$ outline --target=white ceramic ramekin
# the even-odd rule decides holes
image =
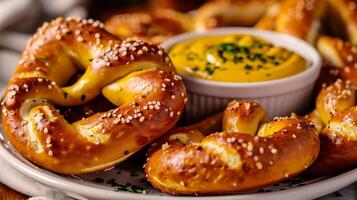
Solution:
[[[184,116],[186,120],[195,121],[201,119],[221,110],[226,106],[228,102],[234,99],[248,99],[257,101],[266,109],[270,117],[290,115],[291,112],[301,113],[307,109],[314,84],[319,74],[321,66],[321,59],[317,51],[309,44],[297,38],[288,35],[267,31],[259,30],[251,28],[222,28],[216,29],[203,33],[188,33],[179,35],[166,41],[161,45],[168,52],[175,45],[186,40],[211,35],[246,34],[257,36],[266,40],[276,45],[284,47],[304,57],[309,62],[309,67],[304,71],[296,75],[280,79],[262,82],[248,83],[220,82],[200,79],[182,75],[189,95],[189,99]]]

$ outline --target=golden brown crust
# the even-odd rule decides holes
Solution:
[[[357,136],[356,138],[357,130],[357,107],[354,106],[341,112],[336,113],[336,115],[332,117],[331,121],[321,133],[320,135],[321,145],[321,149],[318,158],[308,171],[309,174],[318,175],[324,175],[339,172],[357,166]]]
[[[308,174],[315,175],[325,175],[341,171],[357,165],[357,109],[355,99],[355,90],[349,81],[344,82],[339,79],[333,84],[322,89],[316,101],[316,110],[308,116],[317,124],[323,124],[318,126],[318,127],[322,126],[324,128],[318,128],[320,132],[321,149],[318,158],[312,166],[307,172]]]
[[[317,47],[321,55],[325,61],[334,66],[342,68],[346,66],[352,67],[356,67],[357,59],[357,48],[354,46],[349,42],[341,40],[342,39],[326,36],[322,36],[318,39],[317,46]]]
[[[335,66],[336,67],[329,67],[335,72],[332,72],[336,75],[334,76],[346,81],[350,81],[353,85],[357,86],[357,75],[356,77],[357,71],[357,48],[349,42],[341,40],[342,39],[327,36],[323,36],[318,39],[317,47],[323,59],[330,65]],[[326,73],[323,69],[321,73]],[[331,82],[326,82],[327,84]]]
[[[184,107],[186,95],[184,87],[180,77],[176,74],[169,59],[161,49],[154,45],[139,41],[123,41],[105,31],[101,23],[93,20],[69,19],[59,18],[40,28],[30,41],[24,52],[15,73],[11,79],[5,93],[2,110],[2,120],[6,136],[18,152],[31,161],[42,167],[59,173],[74,174],[85,173],[104,169],[124,160],[131,155],[172,128],[177,121]],[[59,105],[68,107],[83,104],[95,98],[101,93],[118,108],[95,114],[89,117],[70,124],[53,105]],[[80,69],[86,72],[72,85],[66,86],[68,80]]]
[[[272,30],[278,32],[289,34],[307,41],[313,44],[315,42],[320,26],[320,21],[324,13],[325,9],[325,0],[286,0],[281,3],[278,7],[273,7],[271,11],[266,14],[256,25],[257,28]]]
[[[150,13],[143,12],[122,14],[112,16],[105,24],[106,27],[110,32],[123,38],[140,39],[154,43],[158,44],[171,37],[177,34],[185,32],[191,30],[190,16],[173,10],[165,9],[161,9]]]
[[[293,116],[289,118],[278,118],[271,122],[274,131],[262,137],[242,133],[226,132],[218,132],[205,137],[202,141],[185,144],[178,140],[169,140],[160,148],[155,148],[151,153],[145,167],[145,171],[148,179],[154,186],[162,191],[174,194],[207,194],[239,192],[254,189],[278,182],[299,173],[309,166],[317,157],[319,149],[319,140],[317,132],[309,120]],[[228,107],[232,107],[237,106],[238,102],[230,103]]]
[[[317,44],[317,48],[320,54],[325,61],[330,65],[335,66],[333,70],[337,77],[341,79],[346,81],[350,81],[353,85],[357,86],[357,76],[355,75],[357,72],[357,48],[348,41],[344,41],[338,38],[326,36],[321,36],[318,40]],[[322,69],[322,73],[326,73],[323,71]]]
[[[357,41],[356,32],[357,34],[357,5],[355,0],[327,0],[329,7],[327,20],[335,34],[343,38],[348,38],[349,42],[338,38],[327,36],[320,37],[317,42],[317,47],[322,57],[330,67],[323,68],[320,77],[317,88],[319,90],[319,85],[330,85],[322,88],[316,100],[316,110],[308,116],[313,120],[320,130],[321,150],[318,158],[311,168],[307,173],[314,175],[324,175],[334,173],[357,165],[357,161],[356,157],[357,153],[356,144],[357,139],[355,136],[356,131],[355,120],[355,103],[355,88],[357,85],[357,50],[354,45]]]
[[[324,88],[320,91],[319,95],[316,100],[316,110],[318,111],[319,115],[324,123],[326,124],[330,121],[331,117],[337,113],[337,112],[342,111],[354,105],[355,105],[355,91],[352,86],[350,82],[344,82],[339,79],[335,83]]]
[[[268,119],[267,114],[263,108],[258,104],[254,102],[241,100],[243,101],[234,101],[230,102],[224,112],[223,118],[223,122],[222,126],[224,131],[231,132],[235,132],[244,133],[248,134],[255,135],[258,127]],[[239,115],[236,114],[239,113]]]

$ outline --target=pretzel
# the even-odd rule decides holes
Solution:
[[[322,74],[319,82],[323,84],[324,80],[328,86],[322,88],[316,100],[316,108],[314,112],[306,116],[311,119],[320,132],[321,148],[320,153],[316,161],[306,173],[316,175],[323,175],[335,173],[357,166],[357,138],[356,134],[357,112],[355,90],[357,83],[357,49],[353,44],[357,42],[355,35],[356,31],[357,13],[356,2],[348,0],[328,0],[331,16],[330,20],[334,30],[346,30],[344,31],[336,31],[340,36],[348,38],[348,42],[339,38],[328,36],[321,36],[317,42],[317,48],[324,59],[330,67],[322,69]],[[340,24],[342,20],[342,27],[335,24]]]
[[[313,44],[317,38],[318,34],[321,24],[321,20],[325,12],[325,8],[326,6],[324,0],[285,0],[270,7],[265,15],[259,21],[255,26],[256,28],[263,29],[272,30],[277,32],[289,34],[307,41]]]
[[[266,123],[266,113],[260,105],[251,101],[232,101],[225,109],[222,122],[223,131],[210,133],[205,137],[206,132],[219,125],[219,115],[193,126],[175,130],[170,133],[150,151],[147,163],[144,167],[148,179],[157,189],[173,194],[196,194],[194,195],[239,192],[254,189],[275,183],[296,175],[308,167],[317,157],[319,150],[319,139],[317,131],[309,120],[294,115],[290,117],[278,118]],[[210,128],[202,130],[202,126]]]
[[[251,26],[255,24],[264,14],[269,6],[279,0],[213,0],[207,2],[196,11],[195,16],[195,23],[196,21],[195,30],[198,31],[202,31],[213,28],[227,26]]]
[[[317,84],[316,91],[320,91],[322,84],[330,85],[339,79],[346,81],[350,81],[352,85],[357,86],[357,69],[357,48],[353,44],[356,42],[354,36],[356,24],[357,16],[356,2],[347,0],[336,1],[334,0],[328,0],[329,5],[328,14],[329,25],[335,25],[329,29],[338,30],[348,30],[348,36],[344,33],[340,33],[345,31],[336,31],[336,34],[349,39],[347,40],[343,40],[337,37],[333,37],[324,35],[318,38],[316,46],[320,54],[325,62],[325,66],[323,67]],[[337,26],[341,24],[342,20],[342,26]]]
[[[343,80],[349,80],[353,85],[357,86],[357,48],[348,41],[344,41],[338,38],[326,36],[323,36],[318,39],[317,47],[321,55],[326,62],[330,65],[334,66],[334,73],[338,75],[337,77]]]
[[[141,39],[147,41],[158,44],[171,37],[180,33],[186,32],[191,30],[192,28],[190,23],[191,19],[189,15],[172,10],[168,9],[161,9],[150,13],[144,12],[121,14],[112,16],[109,20],[106,21],[105,25],[109,32],[124,38]]]
[[[154,45],[141,41],[127,40],[123,41],[114,36],[103,29],[104,25],[97,21],[70,18],[66,19],[59,18],[49,23],[45,23],[30,40],[24,52],[15,72],[7,87],[2,105],[2,119],[5,135],[17,151],[32,162],[42,167],[55,172],[67,174],[82,174],[105,169],[123,161],[147,144],[156,139],[173,127],[179,118],[186,102],[186,92],[180,77],[176,73],[169,59],[163,50]],[[110,111],[94,113],[89,117],[69,123],[56,108],[76,106],[89,102],[101,94],[114,105]],[[84,70],[84,74],[72,84],[68,84],[69,79]]]
[[[357,166],[357,109],[355,97],[355,90],[349,81],[343,81],[339,79],[333,84],[322,89],[316,101],[316,110],[308,116],[314,123],[320,132],[321,148],[320,153],[316,161],[307,172],[314,175],[324,175],[338,172],[352,167]]]

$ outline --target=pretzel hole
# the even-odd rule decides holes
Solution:
[[[56,106],[68,122],[72,123],[91,116],[94,114],[101,112],[105,112],[127,103],[134,101],[134,99],[140,96],[144,96],[151,91],[154,90],[153,85],[151,80],[146,81],[142,78],[145,74],[150,73],[153,71],[158,71],[155,69],[146,69],[144,70],[140,70],[129,73],[109,84],[104,86],[103,88],[99,88],[95,93],[99,93],[93,98],[91,94],[89,98],[86,94],[81,95],[82,104],[70,106]],[[83,77],[86,72],[79,70],[68,81],[66,85],[61,89],[71,87],[76,84],[78,84],[78,81]],[[63,93],[67,96],[69,94]]]
[[[128,81],[136,75],[147,72],[145,70],[151,70],[159,68],[158,64],[150,61],[139,61],[125,65],[125,67],[119,66],[106,67],[104,71],[101,67],[104,64],[100,62],[102,61],[93,60],[90,66],[87,67],[82,75],[76,82],[71,85],[61,88],[66,96],[65,102],[62,104],[69,105],[79,105],[89,101],[97,96],[101,93],[113,103],[118,106],[123,104],[123,102],[116,102],[117,98],[112,99],[114,96],[107,93],[103,93],[103,89],[115,83],[120,83],[125,84],[125,81]],[[125,102],[129,102],[129,98],[124,100]],[[129,96],[134,96],[129,94],[129,90],[127,90]],[[112,86],[112,90],[110,91],[114,91]],[[114,90],[118,89],[118,87]]]
[[[91,116],[97,113],[101,112],[105,112],[109,110],[113,109],[117,106],[113,104],[101,94],[98,95],[98,96],[93,99],[83,103],[83,104],[71,106],[67,106],[55,105],[55,106],[60,112],[63,117],[70,123],[72,123],[83,119]],[[77,65],[77,69],[76,71],[68,80],[62,87],[66,87],[70,86],[74,84],[82,77],[85,72],[82,67],[81,68],[77,62],[76,67]],[[86,98],[84,95],[82,98],[83,99]],[[64,93],[65,97],[68,94]]]
[[[56,106],[56,108],[58,108],[60,112],[69,123],[72,123],[89,117],[97,113],[101,112],[105,112],[109,110],[115,109],[117,106],[113,104],[107,99],[102,95],[101,94],[92,100],[81,105],[75,106],[66,107],[62,106]]]

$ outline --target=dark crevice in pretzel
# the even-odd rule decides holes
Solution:
[[[63,87],[66,87],[72,85],[80,79],[80,78],[85,72],[84,70],[80,70],[78,67],[77,70],[74,75],[72,75],[64,85]]]
[[[84,104],[77,106],[64,107],[62,106],[56,106],[60,111],[60,112],[69,123],[72,123],[76,121],[82,120],[83,118],[87,118],[99,112],[105,112],[113,109],[117,107],[117,106],[113,104],[102,95],[98,96],[92,100]]]
[[[306,172],[306,174],[313,176],[327,175],[336,173],[355,167],[357,163],[357,139],[356,132],[357,118],[356,93],[353,84],[349,80],[343,81],[339,79],[332,84],[323,86],[316,100],[316,109],[306,117],[312,121],[319,132],[321,143],[320,153],[317,159],[313,164]]]

